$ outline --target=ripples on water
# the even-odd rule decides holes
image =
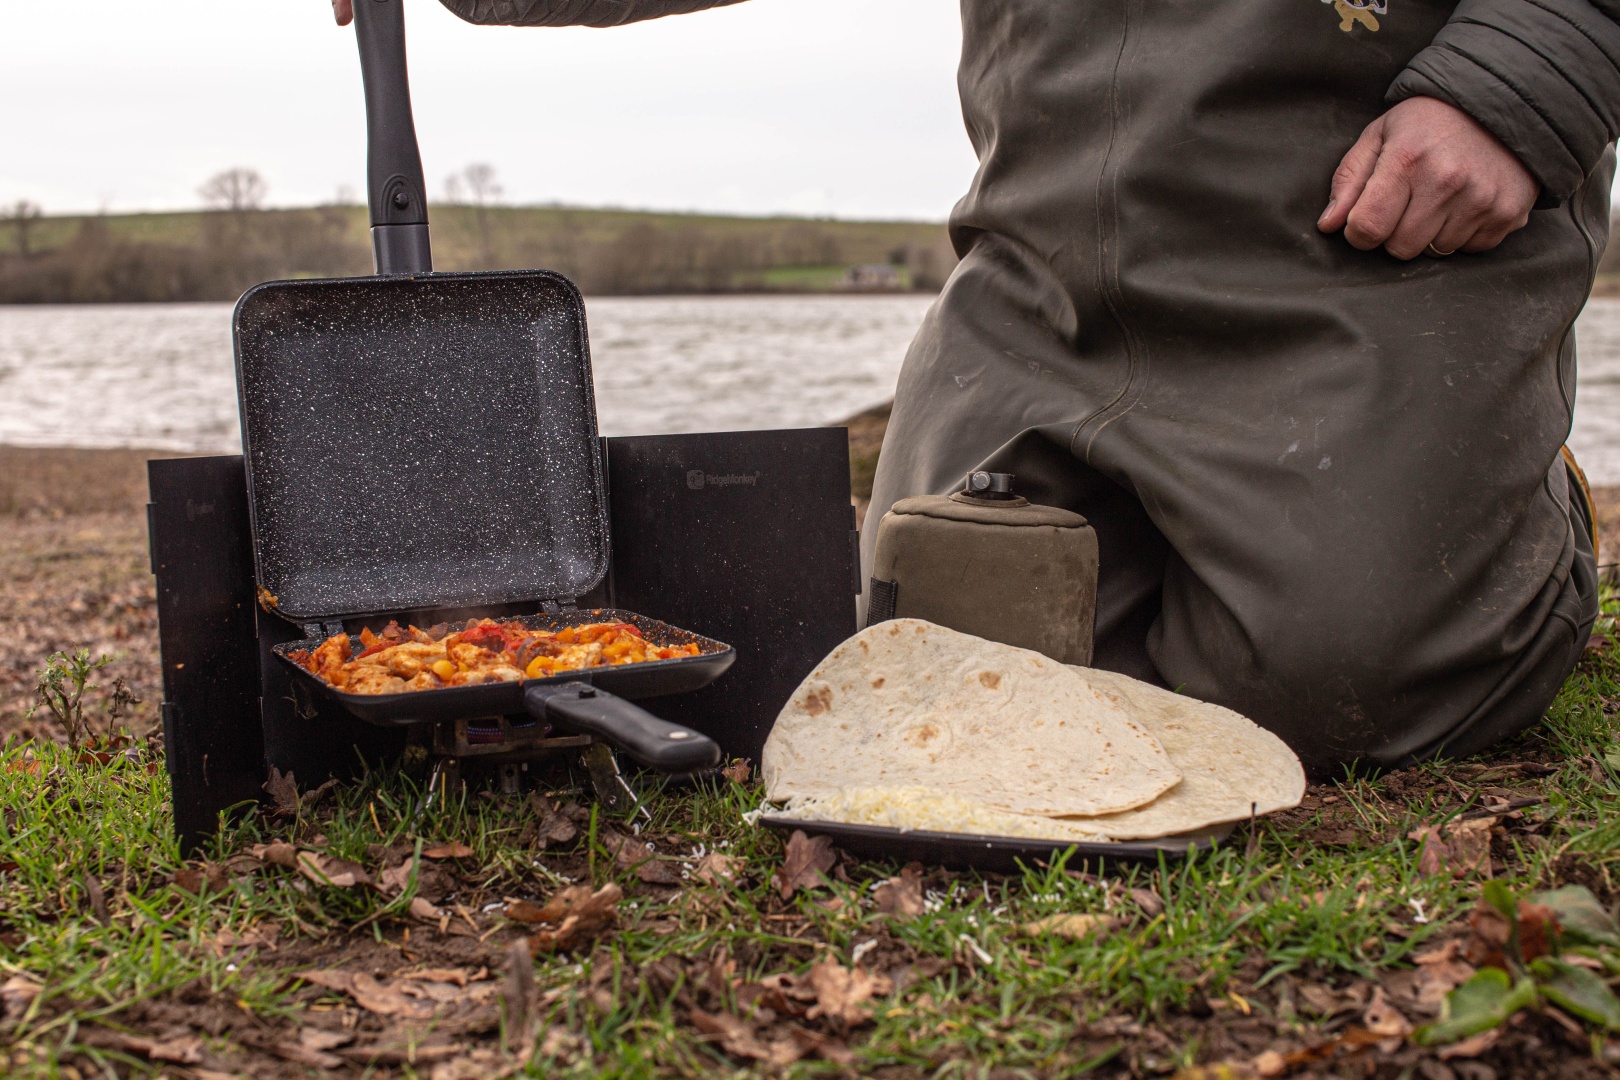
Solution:
[[[891,397],[901,358],[931,298],[904,296],[604,298],[587,301],[601,430],[609,435],[800,426],[832,422]],[[131,445],[210,452],[239,451],[229,304],[0,307],[0,443],[93,446]],[[1577,324],[1581,371],[1573,447],[1595,483],[1620,484],[1620,299],[1593,299]]]
[[[902,354],[932,298],[917,295],[834,297],[603,298],[587,301],[600,427],[606,435],[805,426],[832,422],[891,397]],[[0,444],[134,446],[220,452],[240,450],[228,304],[0,306]]]

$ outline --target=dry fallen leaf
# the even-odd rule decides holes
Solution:
[[[219,864],[204,862],[201,868],[184,867],[174,873],[172,879],[175,885],[187,892],[198,895],[222,892],[228,883],[228,874],[226,868]]]
[[[1021,929],[1026,935],[1035,936],[1053,934],[1074,941],[1079,941],[1095,934],[1100,935],[1115,928],[1115,921],[1109,917],[1095,914],[1056,914],[1022,925]]]
[[[430,1080],[502,1080],[517,1071],[522,1063],[520,1059],[507,1058],[493,1050],[478,1047],[463,1055],[435,1065],[430,1075]]]
[[[1467,960],[1479,966],[1511,969],[1504,952],[1512,935],[1509,921],[1486,900],[1482,897],[1469,917],[1471,935],[1462,951]],[[1549,907],[1520,900],[1518,906],[1518,941],[1522,961],[1526,963],[1551,952],[1551,938],[1558,927],[1556,915]]]
[[[1452,939],[1412,957],[1416,969],[1390,972],[1384,975],[1382,981],[1392,1000],[1402,1009],[1426,1016],[1438,1016],[1448,993],[1472,977],[1476,969],[1462,957],[1462,940]]]
[[[370,1044],[345,1048],[341,1052],[343,1057],[354,1063],[372,1067],[385,1066],[424,1065],[456,1058],[466,1052],[466,1045],[457,1043],[424,1044],[408,1039],[398,1042]]]
[[[299,971],[295,977],[325,988],[348,994],[363,1008],[380,1015],[401,1017],[407,1019],[428,1019],[434,1014],[434,1004],[424,996],[407,993],[401,986],[378,980],[366,973],[353,973],[337,969]]]
[[[341,1068],[346,1064],[345,1060],[322,1050],[305,1044],[301,1038],[300,1042],[280,1041],[271,1044],[270,1050],[284,1060],[310,1068],[329,1070]]]
[[[736,882],[746,861],[738,857],[718,852],[711,852],[704,855],[699,861],[692,876],[701,883],[712,886],[730,885]]]
[[[249,854],[263,862],[295,870],[298,870],[297,851],[291,844],[278,840],[264,845],[253,845],[247,850]]]
[[[344,888],[372,885],[372,881],[368,873],[357,863],[305,849],[297,854],[297,868],[302,875],[313,883]]]
[[[543,850],[551,844],[563,844],[573,841],[578,835],[578,827],[567,815],[566,808],[562,811],[557,810],[550,801],[535,793],[530,796],[530,806],[536,815],[536,846]]]
[[[467,844],[459,842],[451,842],[424,848],[421,854],[424,858],[433,859],[455,859],[472,857],[474,853],[473,849]]]
[[[730,782],[738,784],[745,784],[750,776],[750,764],[747,759],[739,758],[721,770],[721,775]]]
[[[306,1048],[317,1051],[327,1051],[353,1043],[355,1036],[352,1032],[332,1031],[309,1027],[304,1027],[299,1030],[299,1043]]]
[[[152,1061],[180,1064],[195,1064],[201,1062],[202,1044],[200,1037],[190,1035],[164,1040],[160,1040],[124,1033],[115,1033],[112,1039],[120,1049],[143,1056]]]
[[[471,983],[486,980],[491,977],[487,968],[481,967],[476,969],[462,968],[428,968],[399,973],[397,977],[404,980],[435,982],[453,984],[459,987],[466,987]]]
[[[806,1014],[808,1018],[826,1017],[840,1027],[848,1028],[871,1021],[871,1013],[864,1003],[876,995],[891,993],[894,984],[885,976],[872,974],[861,968],[846,969],[835,961],[824,961],[813,966],[809,973],[809,981],[816,994],[816,1003]]]
[[[593,893],[588,886],[571,886],[558,893],[541,908],[522,901],[507,905],[506,917],[511,920],[546,925],[528,939],[532,956],[551,951],[572,951],[589,944],[617,923],[617,905],[622,898],[622,890],[615,883],[609,883]]]
[[[1150,918],[1156,917],[1164,912],[1165,904],[1163,900],[1154,890],[1147,888],[1133,888],[1128,891],[1129,898]]]
[[[643,841],[608,830],[603,833],[603,844],[615,857],[615,862],[618,867],[635,873],[640,880],[653,884],[671,885],[681,883],[680,870],[672,863],[658,859],[651,845]]]
[[[0,987],[0,1015],[15,1017],[23,1015],[34,1000],[43,990],[43,985],[21,974],[10,976]]]
[[[413,917],[426,922],[438,922],[445,916],[445,912],[421,896],[416,896],[410,901],[409,912]]]
[[[271,796],[274,803],[274,811],[277,816],[296,816],[301,806],[295,778],[291,769],[285,775],[272,765],[269,778],[262,784],[262,789]]]
[[[216,933],[214,943],[216,955],[223,956],[231,949],[240,948],[252,949],[265,948],[275,951],[280,928],[276,923],[262,923],[247,927],[241,931],[234,931],[223,928]]]
[[[1325,1019],[1364,1008],[1368,1000],[1366,984],[1356,983],[1342,990],[1318,983],[1305,983],[1298,988],[1298,996],[1314,1014]]]
[[[1490,835],[1496,820],[1488,817],[1469,821],[1453,821],[1442,828],[1433,825],[1423,826],[1409,833],[1408,838],[1419,842],[1418,871],[1425,875],[1448,873],[1457,878],[1476,872],[1483,877],[1491,876]]]
[[[909,865],[903,869],[899,877],[888,879],[876,886],[873,892],[873,898],[878,911],[903,919],[915,918],[924,912],[921,866]]]
[[[1256,1056],[1251,1066],[1260,1077],[1267,1078],[1282,1076],[1288,1068],[1286,1060],[1282,1054],[1274,1050],[1269,1049]]]
[[[746,1021],[725,1012],[711,1014],[693,1006],[689,1012],[693,1026],[704,1034],[716,1038],[722,1048],[734,1056],[761,1061],[769,1065],[786,1065],[798,1061],[808,1049],[792,1039],[776,1040],[768,1044],[761,1041],[751,1025]]]
[[[825,885],[823,875],[832,869],[836,861],[831,838],[823,835],[808,837],[803,831],[795,830],[787,843],[782,866],[777,870],[777,886],[782,899],[789,899],[796,891],[813,889]]]
[[[1401,1012],[1387,1000],[1382,987],[1375,987],[1372,999],[1363,1013],[1362,1022],[1368,1033],[1382,1037],[1377,1047],[1384,1053],[1393,1053],[1412,1032],[1414,1027]]]
[[[1502,1036],[1504,1027],[1498,1026],[1441,1048],[1437,1051],[1437,1055],[1441,1060],[1466,1059],[1478,1057],[1493,1047]]]

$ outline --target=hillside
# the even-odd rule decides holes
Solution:
[[[544,268],[561,271],[592,295],[830,290],[850,287],[853,266],[892,267],[873,275],[881,288],[937,289],[956,262],[941,223],[847,221],[783,217],[762,218],[570,208],[449,205],[432,209],[435,266],[442,270]],[[0,303],[231,300],[255,282],[275,278],[347,275],[369,273],[371,258],[365,210],[357,206],[328,206],[308,209],[192,212],[46,217],[25,224],[0,220]]]

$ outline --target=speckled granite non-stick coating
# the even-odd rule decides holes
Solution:
[[[291,620],[312,620],[413,608],[465,606],[580,596],[606,573],[609,541],[583,303],[573,285],[559,275],[537,271],[267,283],[247,292],[236,307],[235,350],[259,582]]]

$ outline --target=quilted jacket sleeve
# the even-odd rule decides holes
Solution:
[[[1431,96],[1463,109],[1514,151],[1543,187],[1543,205],[1560,202],[1574,192],[1620,132],[1620,0],[1461,0],[1446,26],[1394,81],[1387,95],[1391,104],[1412,96]]]
[[[606,27],[732,4],[741,0],[441,0],[447,8],[464,20],[483,25],[560,26],[575,25]]]

